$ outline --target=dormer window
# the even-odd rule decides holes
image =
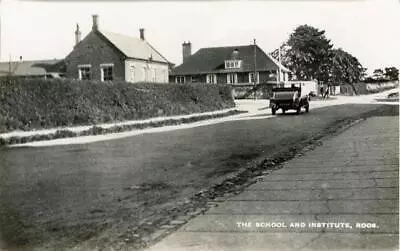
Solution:
[[[237,69],[241,68],[241,60],[226,60],[225,63],[225,69]]]

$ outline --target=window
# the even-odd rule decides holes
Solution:
[[[91,78],[91,65],[78,65],[78,75],[80,80],[90,80]]]
[[[225,63],[225,69],[234,69],[241,68],[241,60],[226,60]]]
[[[131,77],[130,75],[131,81],[131,82],[135,82],[135,68],[132,64],[130,67],[130,71]]]
[[[183,76],[176,76],[176,80],[175,78],[176,82],[177,83],[184,83],[185,81],[185,77]]]
[[[227,76],[227,83],[230,84],[237,83],[237,74],[235,73],[228,73]]]
[[[155,82],[156,82],[157,77],[157,73],[155,67],[152,72],[152,81]]]
[[[166,84],[168,81],[166,71],[166,70],[161,71],[163,72],[163,80]]]
[[[250,72],[252,73],[249,73],[249,83],[254,83],[254,72]],[[259,74],[257,71],[256,76],[256,81],[258,84],[259,80]]]
[[[206,75],[206,82],[209,83],[216,84],[217,82],[217,75],[215,74],[210,74]]]
[[[144,83],[147,79],[147,69],[148,68],[144,67],[142,69],[142,81],[144,81]]]
[[[113,79],[113,64],[102,64],[100,65],[101,71],[101,81],[112,81]]]

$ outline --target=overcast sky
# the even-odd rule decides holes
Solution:
[[[99,29],[139,37],[139,28],[145,28],[145,38],[169,60],[178,65],[182,62],[181,45],[183,41],[192,41],[192,53],[203,47],[251,44],[254,37],[262,49],[269,53],[280,45],[298,25],[307,24],[326,31],[326,36],[331,39],[335,47],[340,47],[357,57],[370,73],[374,69],[393,65],[400,68],[400,0],[306,1],[212,1],[144,2],[110,2],[45,1],[41,2],[33,1],[1,0],[1,61],[9,60],[10,54],[15,61],[21,56],[26,60],[64,58],[73,48],[76,22],[80,25],[83,38],[91,29],[92,21],[91,14],[99,14]]]

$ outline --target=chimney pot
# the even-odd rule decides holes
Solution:
[[[139,29],[140,33],[140,38],[141,40],[145,40],[144,29],[142,28]]]
[[[99,15],[96,14],[92,15],[93,24],[92,26],[92,30],[98,30],[98,16]]]

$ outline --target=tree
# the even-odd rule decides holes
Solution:
[[[373,77],[375,80],[379,80],[380,81],[384,79],[384,73],[382,69],[375,69],[373,72]]]
[[[328,72],[329,72],[329,80],[336,83],[343,84],[349,84],[352,88],[356,95],[357,91],[353,83],[359,82],[365,75],[366,68],[363,67],[357,58],[340,48],[338,49],[332,49],[331,51],[332,55]]]
[[[306,25],[301,25],[295,29],[287,41],[282,44],[280,48],[281,54],[281,63],[291,70],[298,80],[305,80],[316,79],[320,82],[329,83],[350,84],[356,94],[357,92],[354,84],[366,76],[366,68],[363,67],[357,58],[342,49],[333,49],[330,40],[325,37],[325,31]],[[279,49],[277,49],[270,54],[276,59],[279,59]]]
[[[387,79],[391,81],[398,81],[399,79],[399,70],[395,67],[387,67],[386,69],[385,67],[385,72],[384,74]]]
[[[324,81],[326,80],[328,67],[330,58],[330,51],[332,47],[331,41],[325,37],[325,31],[306,25],[301,25],[295,29],[293,33],[290,36],[287,42],[288,49],[285,56],[287,61],[287,65],[294,73],[299,80],[306,80],[315,79]]]

